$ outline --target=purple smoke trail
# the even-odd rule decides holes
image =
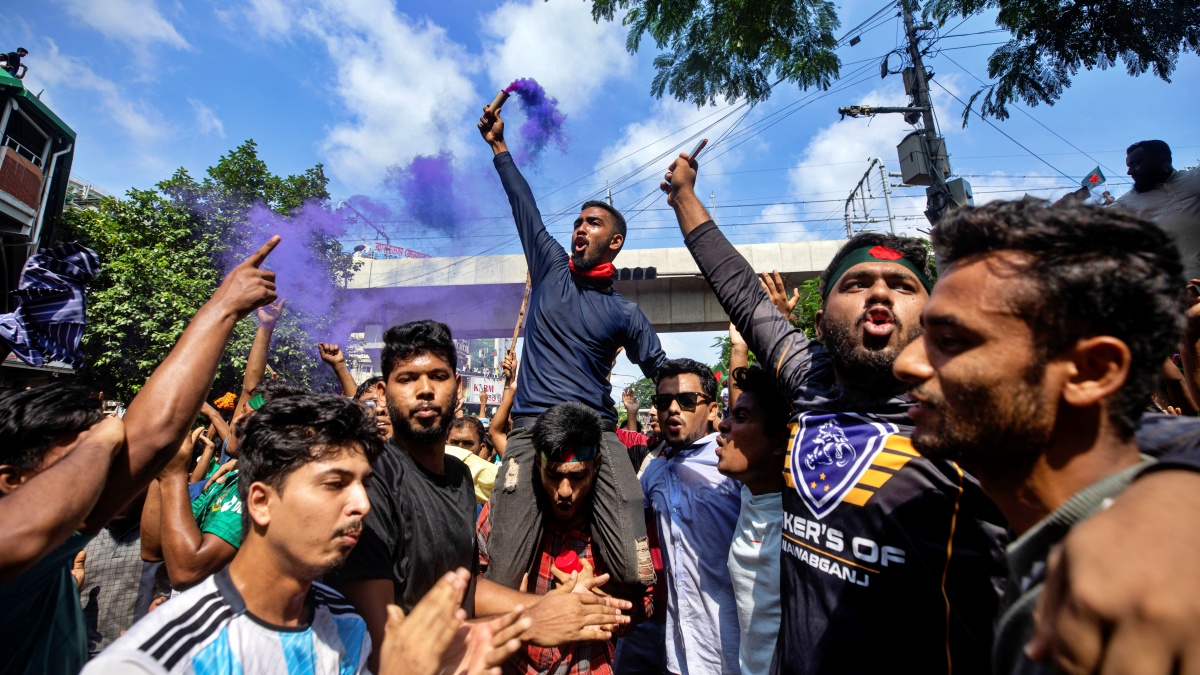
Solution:
[[[561,152],[566,152],[569,139],[565,131],[566,116],[557,109],[557,99],[548,96],[540,84],[531,78],[519,78],[511,83],[504,91],[515,94],[520,98],[523,111],[527,118],[520,127],[520,132],[529,144],[529,149],[520,153],[522,157],[536,163],[551,143],[557,146]]]
[[[403,215],[424,227],[406,227],[401,229],[418,233],[428,229],[440,234],[452,237],[462,228],[478,217],[478,212],[472,199],[463,197],[464,178],[456,168],[453,154],[444,152],[433,156],[419,155],[406,165],[394,165],[389,167],[384,182],[385,186],[396,193],[404,202]]]
[[[337,292],[334,281],[320,276],[330,274],[329,262],[314,251],[314,244],[327,237],[338,238],[345,235],[345,224],[342,217],[317,201],[308,201],[289,215],[278,214],[260,203],[253,206],[245,216],[244,228],[250,235],[247,240],[252,250],[272,234],[278,234],[283,238],[264,266],[276,272],[277,293],[287,300],[286,311],[299,319],[301,327],[313,342],[328,338],[330,318],[334,315]],[[246,252],[239,252],[233,256],[239,263]]]

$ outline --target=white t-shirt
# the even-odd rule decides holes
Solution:
[[[260,675],[289,675],[296,672],[314,675],[364,674],[371,645],[365,622],[342,596],[323,584],[312,584],[307,600],[312,620],[307,626],[287,627],[269,625],[249,613],[226,568],[156,608],[87,665],[81,675],[153,674],[226,675],[253,673]]]
[[[1125,209],[1141,217],[1154,222],[1174,238],[1180,250],[1187,279],[1200,278],[1200,168],[1187,171],[1175,170],[1162,185],[1141,193],[1131,190],[1118,198],[1113,206]]]
[[[781,621],[780,566],[783,515],[782,492],[754,495],[743,485],[741,508],[728,558],[728,566],[735,595],[740,632],[739,662],[742,675],[764,675],[769,673]]]

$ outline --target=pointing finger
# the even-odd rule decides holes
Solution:
[[[256,251],[247,258],[240,266],[247,266],[256,268],[260,267],[272,250],[280,243],[281,239],[278,235],[274,235]]]

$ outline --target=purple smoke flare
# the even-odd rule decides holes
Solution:
[[[539,160],[547,147],[552,143],[562,152],[566,152],[569,139],[565,131],[566,116],[557,109],[557,99],[548,96],[540,84],[531,78],[519,78],[510,84],[504,91],[516,94],[520,100],[522,109],[527,118],[518,129],[528,143],[528,149],[522,152],[523,157],[534,162]]]

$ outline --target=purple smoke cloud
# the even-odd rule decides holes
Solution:
[[[319,255],[314,245],[326,238],[338,239],[346,234],[345,222],[340,214],[332,211],[321,202],[309,201],[288,215],[280,215],[259,202],[246,213],[244,227],[250,236],[247,240],[252,250],[273,234],[279,234],[282,240],[268,258],[264,266],[276,272],[277,293],[286,300],[286,311],[300,318],[300,325],[314,342],[327,339],[337,299],[337,290],[332,281],[321,276],[330,274],[329,263]],[[239,252],[235,257],[239,263],[246,252]]]
[[[519,78],[511,83],[504,91],[516,94],[521,102],[521,108],[527,118],[518,129],[528,144],[528,149],[523,149],[519,154],[519,158],[535,163],[539,161],[545,150],[552,142],[562,152],[566,152],[569,139],[565,130],[566,117],[557,107],[558,103],[556,99],[547,95],[543,87],[532,78]]]
[[[452,237],[479,217],[479,211],[469,194],[470,190],[463,190],[469,184],[462,171],[456,168],[454,154],[447,152],[436,155],[419,155],[406,165],[393,165],[388,168],[384,183],[385,187],[395,193],[404,202],[399,217],[412,222],[400,222],[401,237],[404,233],[427,232],[432,229],[435,233]]]

